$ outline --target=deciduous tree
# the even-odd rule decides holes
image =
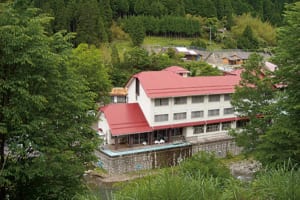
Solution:
[[[78,75],[83,77],[87,82],[87,83],[91,93],[92,91],[95,95],[95,102],[106,102],[107,104],[108,98],[108,93],[111,89],[111,85],[109,77],[109,69],[105,66],[101,60],[100,55],[99,49],[97,49],[94,45],[90,45],[82,43],[77,48],[73,50],[72,59],[70,59],[69,64],[71,68],[75,69],[75,71]]]
[[[0,7],[0,175],[0,199],[6,199],[9,195],[9,199],[71,199],[77,193],[83,192],[83,183],[82,176],[89,162],[95,158],[93,153],[98,141],[95,133],[90,127],[94,117],[87,115],[87,110],[94,107],[93,97],[86,86],[86,82],[70,70],[66,65],[72,45],[66,41],[70,39],[61,33],[51,35],[45,32],[45,27],[49,22],[49,18],[37,14],[37,10],[33,8],[28,8],[24,0]]]

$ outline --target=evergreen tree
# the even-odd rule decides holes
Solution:
[[[110,3],[111,3],[111,7],[113,14],[114,18],[117,19],[119,17],[123,17],[128,14],[129,10],[129,5],[128,0],[111,0]]]
[[[142,22],[140,18],[130,18],[132,19],[130,23],[128,28],[128,32],[134,46],[140,46],[142,44],[145,37],[145,30]]]
[[[146,11],[146,7],[145,0],[138,0],[135,2],[134,9],[135,13],[139,15],[147,14],[144,12]]]
[[[165,6],[159,1],[154,1],[151,3],[150,10],[150,15],[156,17],[160,17],[166,14],[167,10]]]
[[[242,146],[245,153],[256,151],[257,145],[263,142],[261,138],[266,132],[271,125],[272,116],[273,112],[270,108],[274,100],[274,94],[272,82],[269,76],[263,76],[262,73],[264,64],[261,56],[257,54],[251,54],[247,62],[243,66],[243,70],[241,74],[241,79],[240,84],[236,87],[235,92],[232,96],[232,100],[231,103],[240,118],[245,118],[250,121],[240,130],[232,130],[232,135],[234,135],[238,145]]]
[[[93,108],[93,97],[86,86],[85,81],[72,72],[66,65],[72,45],[67,42],[69,38],[57,33],[52,36],[45,32],[45,27],[49,22],[49,18],[37,14],[37,10],[33,8],[28,8],[24,1],[21,0],[9,5],[1,5],[0,12],[0,112],[0,199],[15,199],[71,199],[77,193],[83,192],[83,174],[88,164],[94,157],[94,150],[97,144],[96,133],[90,127],[94,117],[86,115],[87,110]]]
[[[110,0],[99,0],[100,15],[101,15],[104,21],[104,24],[106,28],[110,28],[112,24],[112,15],[113,17],[112,10],[110,4]]]
[[[284,26],[279,31],[279,41],[278,46],[275,52],[275,57],[274,61],[278,66],[278,70],[276,73],[277,84],[283,85],[285,91],[279,91],[279,99],[273,109],[277,111],[273,118],[273,125],[271,129],[263,138],[263,143],[258,147],[259,151],[259,159],[266,163],[278,164],[284,162],[289,159],[298,164],[300,163],[300,129],[299,125],[300,121],[300,91],[299,93],[300,83],[299,75],[300,69],[300,60],[299,56],[300,50],[299,40],[300,36],[300,23],[298,19],[300,18],[300,2],[299,2],[286,6],[286,10],[284,17]]]
[[[111,49],[112,53],[111,51],[111,63],[113,66],[114,67],[116,66],[117,68],[120,64],[120,59],[119,55],[118,50],[115,44],[112,44]]]
[[[254,35],[253,34],[252,28],[248,25],[247,25],[241,37],[238,39],[237,44],[238,48],[252,50],[254,50],[258,48],[258,42]]]
[[[100,40],[100,19],[101,21],[97,0],[93,0],[89,1],[81,1],[81,3],[79,7],[79,15],[77,31],[77,39],[76,37],[77,44],[83,43],[94,44],[99,44]]]

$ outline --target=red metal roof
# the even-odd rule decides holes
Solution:
[[[218,76],[210,76],[188,77],[183,77],[170,71],[154,71],[142,72],[137,74],[132,77],[134,78],[138,78],[146,93],[148,97],[153,98],[169,97],[184,96],[207,95],[208,94],[218,94],[233,93],[235,86],[239,84],[240,78],[240,74],[241,70],[235,71],[232,75]]]
[[[162,70],[167,71],[178,73],[189,73],[190,71],[182,67],[178,66],[172,66],[168,67]]]
[[[100,109],[104,114],[106,118],[109,125],[112,136],[123,135],[139,133],[145,132],[152,131],[152,129],[148,124],[147,120],[146,120],[144,115],[139,106],[137,103],[123,103],[121,104],[110,104],[100,108]]]

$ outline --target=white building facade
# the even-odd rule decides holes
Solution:
[[[177,66],[173,66],[160,71],[142,72],[133,76],[129,81],[126,86],[128,90],[128,103],[106,105],[100,109],[100,118],[98,123],[99,133],[104,139],[106,144],[115,145],[116,150],[122,146],[133,147],[137,145],[154,145],[158,143],[172,143],[180,141],[187,141],[193,143],[212,138],[221,138],[228,137],[227,129],[239,127],[244,121],[236,116],[230,103],[231,95],[234,91],[235,86],[239,84],[241,71],[240,70],[221,76],[193,77],[188,77],[189,71]]]

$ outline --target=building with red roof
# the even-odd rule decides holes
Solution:
[[[239,83],[241,70],[237,70],[222,76],[212,76],[188,77],[189,71],[179,66],[173,66],[160,71],[151,71],[141,72],[132,76],[126,85],[127,91],[127,103],[115,104],[110,104],[100,108],[100,119],[98,123],[98,129],[106,144],[114,145],[117,150],[122,145],[129,147],[133,147],[137,145],[155,145],[158,143],[172,143],[181,140],[187,141],[193,143],[208,138],[220,138],[228,137],[226,129],[238,127],[240,119],[237,118],[230,103],[230,97]]]

